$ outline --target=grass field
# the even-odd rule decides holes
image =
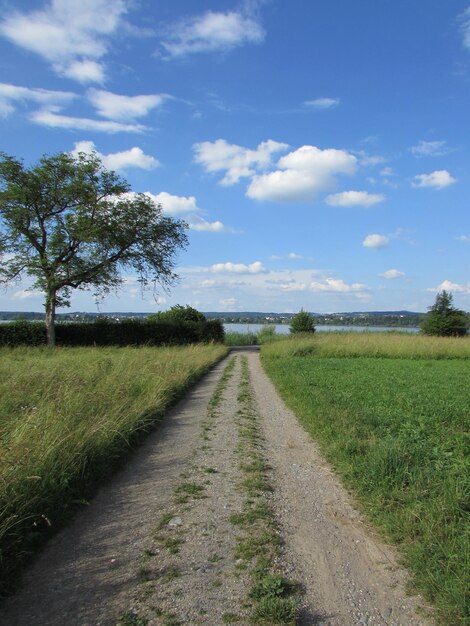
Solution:
[[[441,622],[454,626],[470,625],[470,457],[470,339],[444,339],[392,334],[352,333],[325,334],[311,338],[291,339],[262,347],[262,358],[265,369],[309,433],[319,442],[325,455],[337,469],[346,484],[355,494],[362,508],[387,537],[399,544],[406,563],[412,572],[414,586],[436,605]]]
[[[132,443],[162,417],[163,413],[193,382],[226,353],[226,348],[218,344],[167,348],[66,348],[51,350],[44,348],[0,349],[0,594],[8,592],[19,565],[46,535],[58,528],[82,500],[87,498],[96,484],[111,472],[128,452]]]

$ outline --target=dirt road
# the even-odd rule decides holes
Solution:
[[[255,604],[249,592],[253,587],[253,557],[246,548],[261,545],[240,522],[248,511],[269,510],[274,519],[260,520],[280,538],[270,565],[274,573],[302,584],[298,623],[328,626],[427,626],[433,623],[418,610],[422,602],[405,594],[406,573],[398,566],[393,550],[382,544],[352,505],[349,497],[294,416],[281,401],[261,367],[258,354],[253,351],[235,352],[217,367],[170,413],[163,426],[150,436],[126,466],[97,495],[73,523],[50,542],[25,576],[23,589],[0,608],[0,626],[66,626],[151,625],[251,623]],[[263,455],[270,469],[263,471],[271,489],[258,492],[246,475]],[[248,428],[242,392],[243,368],[249,371],[251,399],[255,408]],[[261,549],[270,551],[270,535]]]

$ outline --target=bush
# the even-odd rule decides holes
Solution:
[[[437,294],[435,302],[433,306],[429,307],[429,312],[425,317],[420,327],[423,333],[427,335],[442,336],[466,336],[469,323],[467,316],[464,311],[457,309],[452,305],[453,299],[453,295],[444,290]]]
[[[276,333],[276,329],[275,325],[268,324],[264,326],[258,331],[257,335],[258,343],[261,344],[268,343],[273,341],[277,339]]]
[[[311,333],[315,332],[314,317],[309,313],[302,309],[291,319],[290,331],[292,334],[303,333]]]
[[[161,322],[202,322],[207,320],[204,314],[190,306],[175,305],[167,311],[163,311],[147,316],[147,320],[152,321]]]
[[[75,322],[56,325],[56,339],[58,345],[67,346],[83,346],[94,345],[99,346],[158,345],[184,345],[196,343],[224,343],[224,329],[222,323],[217,320],[206,320],[181,322],[175,321],[147,321],[128,319],[118,322],[112,321],[106,318],[100,318],[92,323],[81,323]],[[45,324],[22,321],[9,324],[0,324],[0,345],[8,346],[27,345],[44,345],[46,341]]]
[[[31,322],[24,320],[19,320],[9,323],[0,324],[0,345],[7,346],[25,345],[34,346],[46,344],[46,331],[44,323],[40,322]]]

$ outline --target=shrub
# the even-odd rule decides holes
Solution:
[[[147,321],[128,319],[118,322],[112,321],[106,318],[99,318],[95,323],[83,323],[75,322],[56,325],[56,339],[58,345],[67,346],[85,346],[94,345],[99,346],[158,345],[184,345],[196,343],[224,343],[224,329],[222,324],[219,320],[182,321]],[[8,324],[0,324],[0,345],[8,346],[29,345],[44,345],[46,341],[45,325],[40,323],[21,321]]]
[[[25,345],[34,346],[46,344],[46,331],[44,323],[38,322],[31,322],[24,320],[19,320],[9,323],[0,324],[0,345],[8,346]]]
[[[147,320],[151,321],[180,322],[199,322],[206,321],[204,314],[190,306],[174,305],[167,311],[162,311],[148,316]]]
[[[311,333],[315,332],[314,317],[309,313],[302,309],[291,319],[290,331],[292,334],[301,333]]]
[[[258,343],[262,344],[264,343],[268,343],[276,339],[276,327],[273,325],[266,325],[258,331],[257,335]]]

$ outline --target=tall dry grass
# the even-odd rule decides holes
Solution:
[[[366,357],[398,358],[413,359],[470,359],[470,336],[462,338],[446,337],[434,337],[416,334],[400,332],[341,332],[334,332],[316,333],[315,335],[299,337],[287,337],[285,340],[263,346],[263,354],[271,358],[282,357],[311,355],[319,358]]]
[[[67,348],[52,350],[45,348],[0,349],[0,593],[8,591],[11,574],[16,564],[29,554],[44,535],[61,525],[77,501],[88,497],[94,484],[110,473],[139,435],[159,420],[168,406],[214,363],[227,352],[221,345],[199,345],[195,346],[164,348]]]

